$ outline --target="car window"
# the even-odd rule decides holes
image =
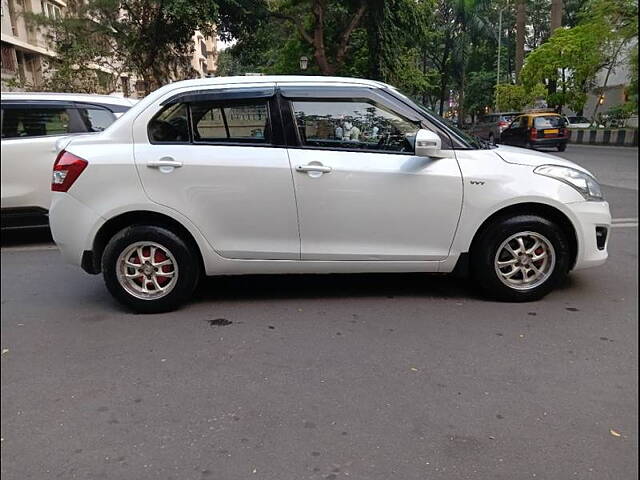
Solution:
[[[44,136],[63,135],[69,133],[69,114],[65,108],[40,108],[7,108],[3,109],[2,133],[2,138],[18,138],[40,136]]]
[[[563,127],[566,124],[563,118],[559,116],[539,116],[534,118],[534,128],[538,129]]]
[[[148,125],[148,134],[149,138],[152,143],[189,143],[188,112],[188,108],[186,104],[173,104],[164,109],[151,120]]]
[[[83,122],[88,132],[99,132],[104,130],[116,120],[116,116],[109,110],[98,108],[79,108],[78,111]]]
[[[414,152],[415,135],[421,127],[418,123],[409,120],[390,110],[364,101],[340,100],[342,101],[294,101],[292,104],[302,144],[306,146],[358,150],[375,150],[405,152]]]
[[[192,121],[194,126],[194,142],[213,142],[270,143],[269,113],[266,101],[234,105],[223,105],[207,102],[191,104]]]

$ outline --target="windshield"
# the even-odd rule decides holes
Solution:
[[[485,149],[492,148],[490,144],[476,136],[471,135],[465,132],[456,126],[450,121],[441,117],[426,107],[408,97],[393,87],[389,87],[393,94],[401,98],[404,102],[420,111],[436,124],[439,123],[444,126],[450,135],[454,137],[467,148],[474,149]]]

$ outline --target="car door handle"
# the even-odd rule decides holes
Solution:
[[[330,173],[332,170],[332,168],[328,166],[318,165],[299,165],[295,168],[297,172],[300,172],[302,173],[309,172]]]
[[[183,163],[174,159],[170,157],[165,157],[158,160],[149,160],[147,163],[147,167],[152,168],[160,168],[165,167],[178,168],[182,167]]]

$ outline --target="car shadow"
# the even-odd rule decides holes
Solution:
[[[23,246],[30,246],[36,244],[52,244],[53,240],[50,229],[47,227],[35,227],[33,228],[27,228],[4,230],[0,233],[0,244],[2,247]]]
[[[195,303],[217,300],[233,301],[238,300],[293,299],[314,299],[382,297],[390,298],[405,297],[443,298],[448,299],[456,298],[477,299],[481,298],[466,280],[443,275],[418,273],[386,273],[384,274],[333,274],[311,275],[304,274],[290,275],[248,275],[240,276],[208,277],[201,282],[193,298]]]

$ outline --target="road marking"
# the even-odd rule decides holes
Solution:
[[[638,222],[638,218],[633,218],[630,217],[626,218],[616,218],[612,219],[612,223],[611,228],[633,228],[638,227],[639,223]]]

